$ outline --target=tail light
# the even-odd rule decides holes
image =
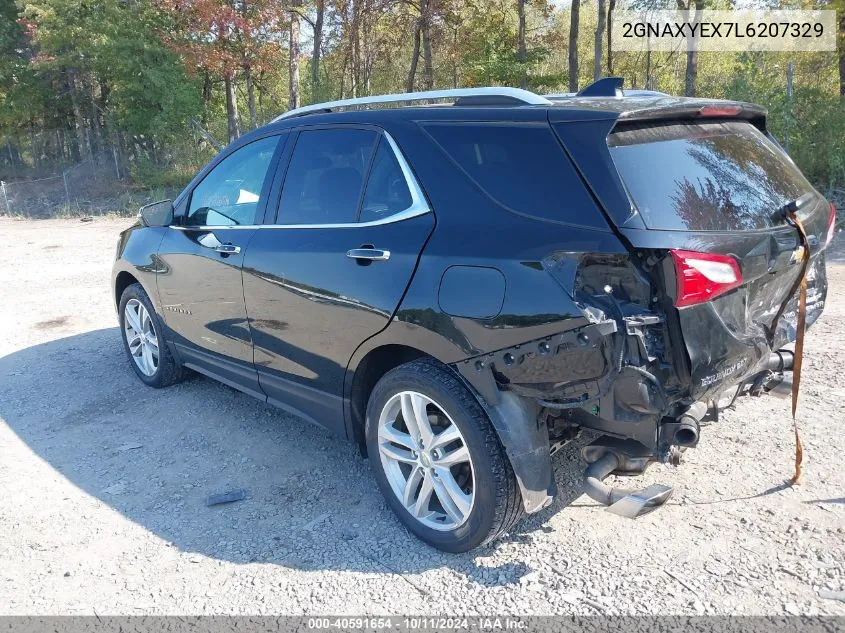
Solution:
[[[829,223],[825,245],[826,246],[830,244],[834,236],[835,232],[836,213],[836,209],[832,201],[830,204]]]
[[[681,307],[693,305],[708,301],[737,287],[742,284],[742,275],[736,260],[733,256],[679,250],[670,250],[675,265],[677,281],[677,297],[674,306]]]

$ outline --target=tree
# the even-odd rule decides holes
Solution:
[[[840,95],[841,96],[845,97],[845,42],[843,42],[844,37],[840,37],[839,50],[839,73]],[[839,29],[840,33],[845,33],[845,13],[839,19]]]
[[[839,92],[840,96],[845,97],[845,0],[834,0],[831,8],[837,9],[838,25],[837,39],[838,57],[839,85]]]
[[[418,19],[417,21],[414,30],[413,48],[411,56],[410,66],[408,72],[405,84],[405,92],[413,92],[414,88],[416,75],[420,52],[421,40],[421,27]]]
[[[616,6],[616,0],[609,0],[608,4],[607,15],[607,62],[608,76],[613,76],[613,60],[612,37],[612,16]]]
[[[171,28],[164,36],[164,40],[184,58],[189,71],[206,73],[222,78],[224,83],[228,138],[230,142],[240,136],[241,126],[237,96],[238,73],[243,73],[250,93],[254,75],[272,64],[279,46],[277,33],[283,28],[283,9],[276,0],[156,0],[158,6],[170,15],[172,22]],[[250,101],[250,119],[256,119],[254,97]]]
[[[28,70],[28,61],[24,52],[26,45],[24,26],[19,19],[17,7],[12,0],[0,0],[0,126],[6,125],[16,127],[34,123],[31,117],[28,122],[19,114],[28,110],[16,110],[23,102],[21,98],[25,99],[27,90],[22,90],[22,81],[28,86],[32,78]],[[7,172],[0,171],[0,180],[14,179],[21,167],[18,153],[12,152],[11,145],[7,143],[8,152],[0,152],[0,166],[6,166]],[[37,160],[37,154],[33,143],[33,157]],[[29,109],[29,113],[35,114],[34,109]]]
[[[315,101],[319,99],[320,70],[320,62],[322,51],[322,44],[325,8],[325,0],[316,0],[316,16],[312,24],[313,34],[313,43],[311,61],[311,72],[312,94]]]
[[[433,0],[419,0],[420,22],[420,30],[422,42],[422,52],[424,65],[423,86],[424,90],[431,90],[434,86],[434,78],[432,54],[431,43],[431,28],[433,16],[432,3]]]
[[[168,25],[160,13],[148,3],[117,3],[106,0],[30,0],[19,19],[25,36],[17,45],[23,62],[11,79],[12,95],[25,101],[30,125],[30,147],[33,163],[59,163],[94,158],[110,147],[124,154],[126,150],[149,157],[156,156],[162,141],[186,123],[188,115],[196,106],[194,87],[186,78],[180,62],[162,43],[158,31]],[[35,126],[54,132],[36,139]]]
[[[572,0],[570,18],[569,40],[568,47],[568,87],[570,92],[577,92],[579,83],[578,50],[579,21],[580,13],[580,0]]]
[[[520,86],[522,89],[526,89],[528,84],[525,70],[525,66],[527,61],[526,40],[526,21],[525,8],[526,0],[517,0],[518,18],[519,25],[518,28],[518,61],[522,67]]]
[[[768,128],[777,136],[789,134],[791,155],[818,187],[845,188],[845,0],[820,0],[819,7],[839,9],[839,50],[788,56],[775,53],[613,52],[612,19],[617,0],[601,0],[601,8],[583,10],[581,0],[565,6],[555,0],[330,0],[8,0],[0,0],[0,178],[52,175],[70,163],[114,149],[131,164],[182,165],[186,177],[208,138],[231,138],[264,122],[265,107],[274,113],[311,101],[445,86],[510,85],[544,93],[566,88],[577,92],[584,61],[592,54],[594,63],[586,75],[619,74],[629,86],[760,102],[769,109]],[[705,0],[628,0],[634,10],[681,8],[696,20]],[[794,61],[795,100],[785,103],[783,77],[787,61]],[[195,142],[185,130],[199,128],[210,136],[198,134]],[[725,7],[731,0],[713,0],[706,6]],[[189,119],[203,122],[189,128]],[[787,0],[771,0],[784,7]]]
[[[293,0],[290,18],[289,37],[289,109],[294,109],[300,107],[300,51],[299,47],[300,31],[300,16],[299,12],[301,5],[301,0]]]
[[[237,102],[235,72],[230,69],[223,69],[225,91],[228,139],[230,143],[240,137],[241,133],[241,125]]]
[[[685,96],[692,97],[696,95],[696,90],[695,86],[696,82],[697,72],[698,52],[693,48],[687,51],[686,60],[684,91]],[[677,0],[677,5],[679,10],[684,12],[688,19],[689,12],[693,9],[693,0],[688,0],[684,4],[684,0]],[[703,0],[695,0],[694,8],[695,14],[694,21],[700,20],[700,12],[704,9],[704,4]]]
[[[412,92],[415,87],[420,57],[422,57],[423,64],[422,89],[431,90],[434,86],[434,66],[432,46],[432,32],[434,23],[442,19],[443,15],[442,6],[436,4],[437,0],[401,0],[397,5],[405,8],[416,14],[412,34],[412,48],[409,65],[404,84],[405,92]]]
[[[594,40],[594,80],[600,79],[602,75],[602,51],[606,17],[605,12],[605,0],[597,0],[597,13],[598,17]]]

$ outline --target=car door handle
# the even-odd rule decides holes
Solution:
[[[385,250],[372,248],[359,248],[355,249],[352,249],[347,252],[347,257],[358,260],[381,261],[385,261],[389,259],[391,254],[389,250]]]
[[[221,243],[214,233],[206,233],[197,240],[200,245],[213,250],[223,255],[240,254],[241,248],[230,243]]]
[[[236,254],[240,253],[241,249],[240,247],[232,244],[220,244],[214,247],[214,250],[219,253],[226,254]]]

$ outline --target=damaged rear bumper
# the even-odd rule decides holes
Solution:
[[[525,510],[533,513],[550,504],[556,492],[550,456],[555,441],[560,438],[571,438],[576,428],[589,428],[632,441],[644,455],[656,455],[658,448],[658,422],[673,404],[660,380],[649,372],[637,366],[621,366],[620,339],[632,338],[635,345],[641,338],[642,332],[619,331],[615,320],[600,320],[585,326],[459,362],[453,367],[475,391],[497,431],[510,460],[521,489]]]
[[[730,387],[757,395],[789,386],[792,364],[791,351],[772,349],[764,337],[751,340],[731,331],[720,317],[720,335],[698,343],[702,354],[709,353],[711,361],[718,355],[725,357],[716,376],[703,382],[685,381],[671,362],[670,324],[660,313],[619,314],[617,319],[605,318],[606,312],[596,312],[591,323],[560,333],[457,362],[454,367],[468,385],[474,389],[498,433],[519,482],[525,510],[531,514],[551,504],[556,491],[550,456],[559,438],[574,438],[576,429],[588,428],[605,434],[598,446],[623,442],[608,451],[646,464],[656,461],[676,463],[680,447],[695,447],[699,434],[699,422],[720,394]],[[823,261],[814,269],[807,323],[815,322],[823,309],[826,286]],[[794,311],[788,308],[774,341],[785,343],[794,336]],[[663,493],[650,496],[643,504],[669,496]],[[724,369],[738,366],[736,372]]]

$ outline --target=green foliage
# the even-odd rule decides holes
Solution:
[[[40,92],[26,71],[27,61],[24,52],[26,45],[24,27],[18,22],[19,14],[18,8],[14,0],[0,0],[0,128],[13,127],[19,123],[21,108],[25,106],[25,101],[34,93]]]
[[[731,80],[724,83],[724,97],[763,104],[768,108],[768,128],[784,146],[811,182],[824,190],[845,187],[845,100],[828,87],[836,80],[828,66],[834,61],[830,55],[805,53],[793,62],[794,73],[792,98],[787,97],[786,84],[787,64],[796,57],[785,54],[756,54],[740,54]]]
[[[124,38],[116,41],[114,49],[115,59],[111,67],[113,89],[111,94],[115,124],[129,133],[163,139],[171,138],[184,133],[188,117],[196,114],[200,109],[199,89],[196,78],[187,77],[179,59],[169,51],[153,43],[139,39]]]
[[[247,3],[203,0],[0,0],[0,149],[5,139],[8,152],[0,152],[0,178],[51,175],[97,151],[115,152],[135,183],[164,188],[180,188],[213,153],[190,120],[198,121],[216,140],[228,138],[224,76],[232,75],[242,131],[265,123],[289,106],[287,4],[264,0]],[[383,0],[326,0],[318,86],[311,80],[311,34],[319,0],[302,0],[301,77],[303,103],[405,90],[411,66],[415,32],[423,22],[420,12],[427,5],[433,82],[435,87],[526,84],[538,93],[567,90],[569,5],[551,0],[528,0],[526,7],[525,61],[520,61],[517,0]],[[839,96],[838,53],[699,53],[696,86],[698,95],[756,102],[768,107],[770,128],[813,182],[825,190],[845,188],[845,100]],[[684,92],[685,53],[611,53],[613,74],[625,77],[627,87],[651,88],[675,94]],[[582,0],[578,44],[580,87],[592,82],[596,0]],[[424,88],[425,54],[420,49],[413,88]],[[794,69],[793,97],[786,96],[786,68],[791,61]],[[631,0],[642,5],[675,4],[674,0]],[[729,8],[730,0],[708,0],[708,8]],[[823,0],[820,4],[845,10],[845,0]],[[249,112],[248,72],[252,89],[253,112]]]
[[[145,187],[179,191],[184,188],[202,166],[189,163],[180,163],[173,165],[162,165],[148,159],[142,159],[133,163],[130,172],[133,182],[142,183]]]
[[[500,85],[519,86],[523,77],[526,77],[529,89],[541,91],[552,89],[564,80],[562,73],[549,73],[545,74],[534,72],[550,56],[551,50],[541,41],[530,42],[526,49],[526,63],[520,62],[517,51],[518,41],[518,31],[517,16],[513,8],[513,2],[501,3],[489,3],[485,10],[472,10],[460,16],[460,49],[455,52],[463,69],[462,77],[466,85]]]
[[[24,15],[36,25],[33,40],[40,54],[32,62],[33,72],[44,79],[55,81],[55,76],[67,70],[77,72],[81,82],[98,83],[106,107],[106,123],[116,125],[130,134],[165,138],[184,128],[188,116],[197,111],[199,104],[197,86],[188,79],[180,60],[164,46],[159,36],[164,23],[159,13],[145,3],[126,3],[109,0],[33,0],[25,6]],[[51,94],[51,102],[66,100],[67,96]],[[94,92],[94,86],[84,86],[79,92]]]

